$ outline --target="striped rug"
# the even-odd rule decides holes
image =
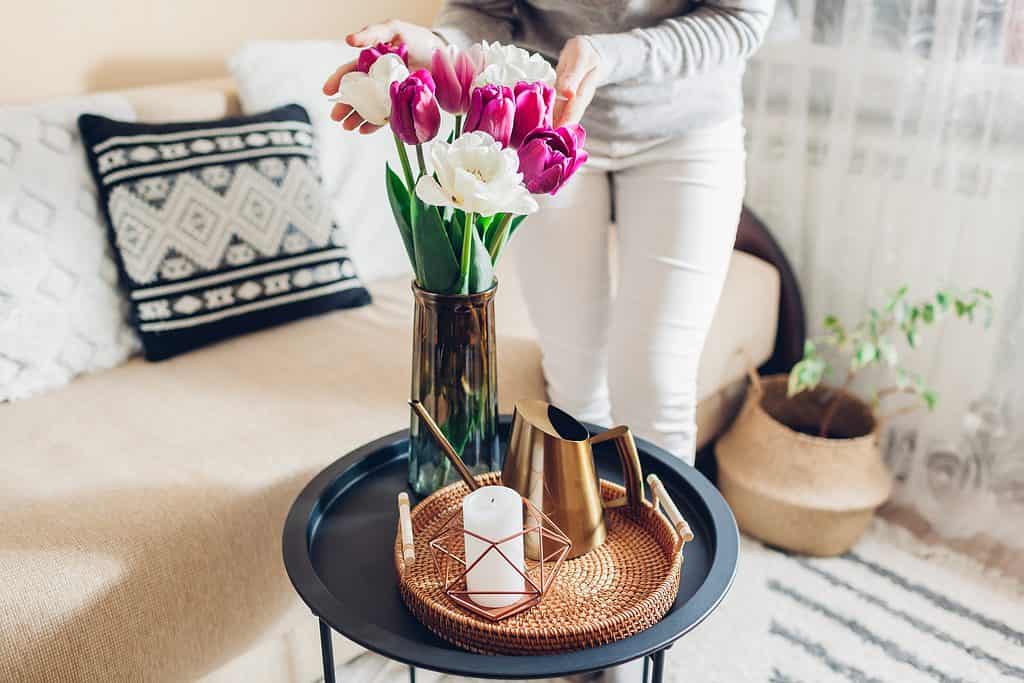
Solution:
[[[938,683],[1024,681],[1024,592],[1019,584],[982,571],[968,559],[915,542],[906,531],[878,521],[853,551],[839,558],[815,559],[787,555],[745,538],[737,580],[723,605],[706,623],[677,643],[668,656],[669,681],[769,681],[773,683],[852,682]]]
[[[840,558],[818,559],[789,556],[744,537],[739,571],[731,592],[713,616],[669,650],[665,680],[678,683],[733,683],[751,681],[774,683],[888,682],[989,683],[1024,681],[1024,589],[1019,584],[985,572],[965,558],[918,543],[904,530],[878,520],[852,552]],[[407,680],[404,668],[369,654],[348,664],[341,680],[389,683]],[[605,677],[608,681],[638,683],[641,679],[640,666],[627,666]],[[422,672],[416,677],[420,683],[465,681]]]

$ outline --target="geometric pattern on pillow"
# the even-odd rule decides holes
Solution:
[[[81,117],[80,124],[110,224],[124,283],[132,304],[132,318],[141,336],[148,359],[157,360],[231,336],[329,310],[368,304],[369,296],[359,279],[324,199],[312,129],[304,109],[293,104],[258,116],[210,122],[162,125],[130,124],[92,116]]]
[[[76,122],[84,111],[130,119],[135,114],[127,99],[113,94],[65,98],[32,105],[0,107],[0,401],[24,398],[63,385],[76,375],[117,366],[140,348],[138,338],[128,322],[127,303],[118,286],[118,275],[93,181],[85,158]]]

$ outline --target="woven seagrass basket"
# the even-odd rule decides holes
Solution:
[[[538,605],[501,621],[490,621],[456,605],[444,594],[442,582],[431,560],[429,542],[460,508],[468,489],[462,482],[443,488],[420,503],[411,513],[414,560],[406,563],[401,530],[396,537],[394,555],[402,599],[418,620],[440,637],[464,649],[485,654],[532,654],[555,653],[599,646],[633,635],[656,624],[671,607],[677,595],[683,559],[682,545],[693,536],[684,520],[675,527],[655,506],[646,502],[636,514],[624,508],[607,509],[605,515],[608,537],[604,544],[580,557],[564,561],[552,585]],[[623,496],[623,487],[601,480],[601,496],[607,501]],[[499,473],[489,473],[476,478],[483,485],[501,485]]]
[[[786,374],[759,378],[752,372],[751,385],[741,412],[730,428],[714,446],[718,462],[718,486],[731,507],[741,530],[769,544],[810,555],[829,556],[843,553],[852,546],[868,527],[876,508],[888,498],[892,487],[892,478],[882,460],[878,445],[878,424],[869,406],[857,397],[842,390],[823,387],[788,398]],[[814,435],[829,397],[836,391],[841,392],[829,439]]]

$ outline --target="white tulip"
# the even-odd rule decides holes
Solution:
[[[388,123],[391,112],[390,86],[393,82],[403,80],[409,76],[409,71],[401,58],[394,54],[386,54],[379,57],[370,68],[368,73],[353,71],[345,74],[341,80],[337,96],[333,99],[352,106],[363,119],[377,126],[382,126]]]
[[[464,134],[450,144],[437,140],[431,146],[429,151],[436,178],[429,175],[422,176],[416,186],[416,194],[423,201],[434,206],[449,206],[487,217],[497,213],[528,214],[537,210],[538,205],[522,182],[522,176],[518,171],[518,156],[513,149],[505,149],[487,133],[477,131]]]
[[[505,45],[483,41],[479,47],[483,60],[483,68],[474,81],[473,86],[478,87],[489,84],[503,85],[512,88],[519,82],[542,82],[553,87],[556,76],[554,68],[540,55],[512,45]]]

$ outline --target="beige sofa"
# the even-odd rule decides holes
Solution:
[[[320,674],[315,621],[293,593],[280,560],[280,533],[287,509],[300,488],[321,468],[361,443],[406,426],[412,303],[407,278],[368,283],[375,303],[240,338],[155,365],[137,358],[116,369],[77,379],[63,389],[0,407],[0,681],[314,681]],[[702,362],[699,383],[699,438],[703,444],[727,425],[742,391],[745,355],[758,364],[772,355],[780,278],[772,265],[736,251]],[[515,398],[544,396],[539,354],[513,272],[502,272],[497,306],[501,410],[509,411]],[[234,107],[228,83],[132,92],[141,119],[207,118],[226,114]],[[359,651],[354,645],[337,640],[339,664]]]

